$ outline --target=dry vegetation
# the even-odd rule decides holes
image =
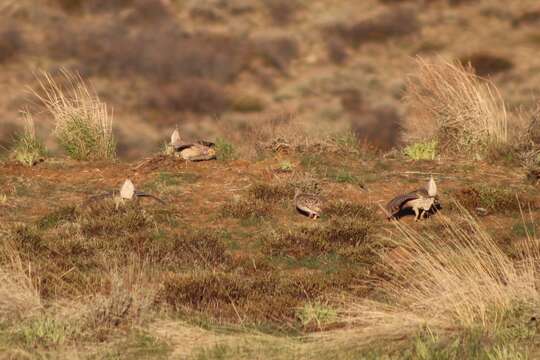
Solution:
[[[410,80],[407,90],[407,101],[411,110],[415,115],[416,126],[432,124],[433,133],[423,135],[434,137],[442,147],[451,151],[468,152],[473,155],[484,152],[491,147],[496,147],[508,143],[508,118],[505,105],[496,87],[492,84],[476,77],[470,69],[465,68],[458,64],[454,64],[442,61],[434,62],[428,62],[420,58],[418,62],[419,70],[418,75]]]
[[[358,2],[254,1],[51,0],[37,6],[29,1],[0,0],[0,64],[0,89],[7,95],[0,100],[0,136],[12,136],[11,120],[23,109],[18,131],[0,163],[0,353],[8,358],[365,359],[533,359],[540,356],[538,328],[540,244],[536,233],[540,155],[539,110],[529,91],[538,81],[533,70],[539,65],[528,51],[540,43],[532,30],[540,16],[520,2],[503,8],[486,2],[377,0]],[[442,208],[424,221],[386,221],[381,206],[394,196],[418,188],[432,174],[437,180]],[[188,163],[164,153],[155,154],[176,125],[186,138],[214,140],[217,160]],[[323,197],[322,218],[313,221],[296,212],[292,199],[297,188]],[[126,180],[166,201],[160,203],[147,200],[119,202],[107,195]]]

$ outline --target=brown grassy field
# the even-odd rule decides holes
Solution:
[[[302,1],[49,0],[41,2],[0,0],[0,176],[0,358],[135,359],[534,359],[540,357],[540,339],[538,333],[540,242],[535,231],[539,213],[540,148],[534,51],[540,44],[535,28],[540,20],[540,9],[532,0],[506,3],[495,1]],[[388,222],[382,207],[396,195],[424,186],[431,175],[437,180],[442,209],[424,221],[414,222],[412,216]],[[187,163],[163,148],[175,126],[186,139],[204,138],[216,141],[217,160]],[[292,202],[296,187],[320,195],[324,201],[321,219],[313,220],[298,214]],[[90,202],[91,197],[117,190],[128,177],[138,190],[157,196],[164,204],[148,198],[116,204],[109,195]]]

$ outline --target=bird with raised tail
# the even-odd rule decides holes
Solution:
[[[119,191],[113,191],[98,195],[93,196],[87,199],[82,205],[85,206],[96,201],[112,197],[114,201],[116,209],[117,209],[123,204],[127,201],[135,200],[141,197],[145,197],[150,198],[162,204],[165,204],[165,202],[159,198],[153,195],[143,192],[136,190],[134,184],[130,179],[126,179],[122,185]]]
[[[171,136],[170,145],[175,152],[179,153],[180,157],[185,160],[192,161],[198,161],[211,160],[216,159],[216,152],[214,148],[215,144],[207,141],[201,140],[194,142],[184,142],[181,138],[178,129],[175,129]]]
[[[412,209],[415,214],[415,221],[426,218],[429,211],[439,206],[437,194],[437,186],[433,177],[431,176],[429,181],[426,187],[401,195],[399,195],[392,199],[385,207],[388,219],[397,218],[402,211],[406,209]]]

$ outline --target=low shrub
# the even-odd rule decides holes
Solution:
[[[433,140],[429,142],[419,143],[415,143],[407,146],[403,149],[403,153],[408,157],[413,160],[435,160],[437,153],[437,140]]]

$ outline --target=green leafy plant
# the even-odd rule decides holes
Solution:
[[[298,317],[304,326],[313,323],[317,324],[318,327],[336,321],[337,317],[337,312],[333,309],[327,305],[321,303],[316,302],[312,303],[306,303],[297,313]]]
[[[215,144],[217,159],[220,160],[224,161],[233,160],[235,157],[235,150],[233,145],[222,138],[220,138],[216,140],[216,146]]]
[[[278,169],[281,172],[290,172],[294,170],[294,165],[289,161],[284,161],[280,163]]]
[[[435,140],[431,140],[433,141],[425,142],[415,143],[405,147],[403,151],[406,156],[413,160],[434,160],[437,154],[437,148],[438,142]]]
[[[39,318],[30,322],[29,324],[21,329],[21,334],[24,342],[30,346],[35,346],[39,345],[43,346],[60,345],[65,341],[68,331],[66,325],[61,323],[54,319],[46,317],[47,318]]]

